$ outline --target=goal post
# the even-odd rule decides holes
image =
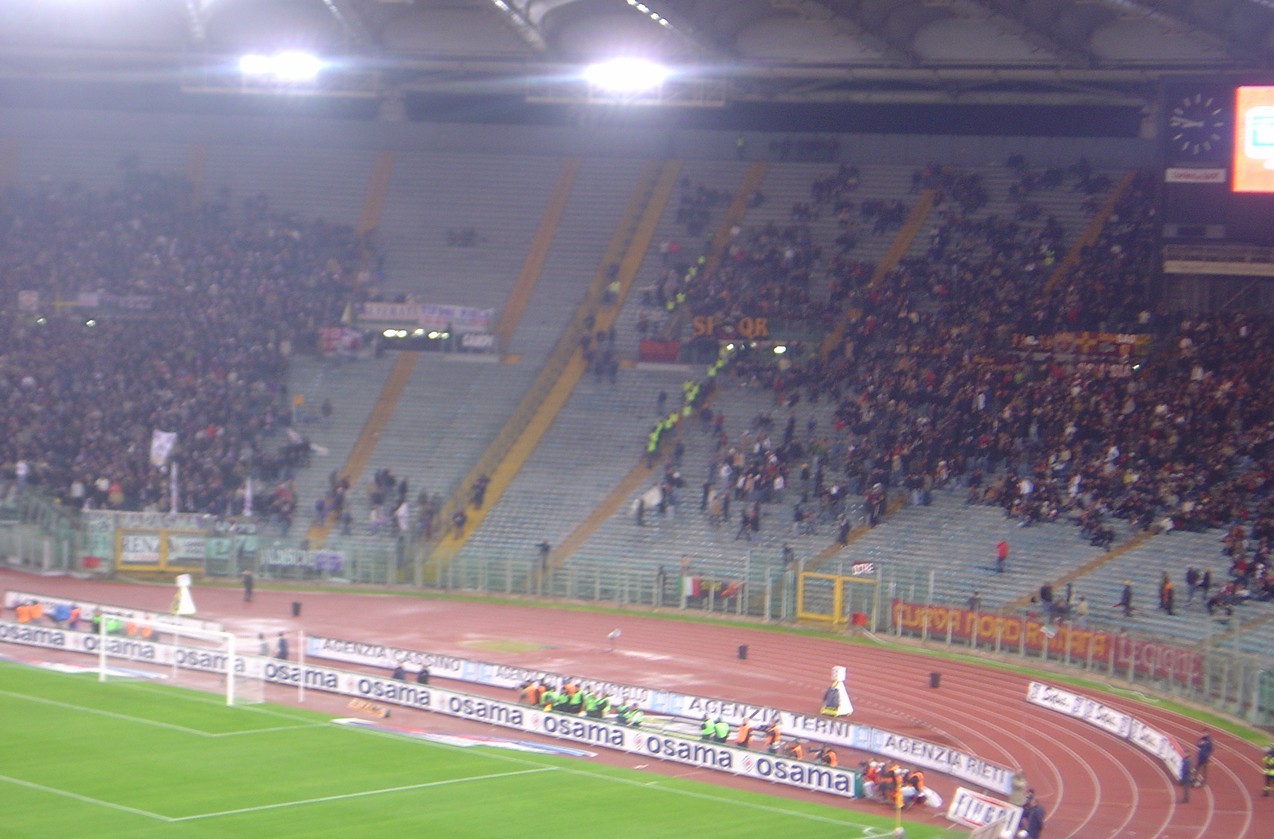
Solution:
[[[798,573],[796,591],[796,617],[802,621],[826,623],[836,630],[847,626],[874,629],[878,626],[881,573],[879,564],[874,562],[859,562],[850,566],[848,575],[805,571]]]
[[[161,678],[207,691],[224,694],[227,705],[254,704],[264,702],[264,660],[249,653],[251,646],[240,642],[233,633],[162,621],[134,621],[123,616],[106,613],[95,618],[98,640],[98,679],[105,682],[109,676],[123,673]]]

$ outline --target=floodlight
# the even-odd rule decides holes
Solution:
[[[592,85],[605,91],[617,93],[637,93],[649,91],[661,86],[671,73],[668,68],[646,59],[634,58],[617,58],[589,65],[584,72],[584,78]]]
[[[246,54],[239,59],[239,70],[246,76],[266,78],[276,81],[293,83],[311,81],[317,77],[322,68],[322,63],[319,58],[309,53],[294,51],[288,51],[272,55],[256,54]]]
[[[274,60],[274,74],[279,80],[297,82],[314,80],[318,75],[322,66],[320,60],[314,55],[307,53],[293,51],[278,54]]]

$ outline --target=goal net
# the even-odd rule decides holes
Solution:
[[[96,621],[98,637],[98,674],[100,682],[112,677],[137,678],[163,678],[171,683],[225,695],[227,705],[253,704],[264,702],[264,661],[253,644],[237,639],[233,633],[162,621],[134,621],[123,616],[106,614]]]

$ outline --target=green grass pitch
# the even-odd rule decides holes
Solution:
[[[512,751],[489,746],[459,747],[333,724],[327,716],[297,708],[269,705],[226,707],[222,697],[146,681],[98,681],[92,674],[69,674],[0,662],[0,833],[9,839],[58,836],[125,837],[348,837],[377,836],[502,837],[521,833],[637,837],[884,837],[892,834],[893,819],[852,812],[836,806],[806,803],[600,765],[587,760]],[[951,836],[941,828],[908,822],[907,837]]]

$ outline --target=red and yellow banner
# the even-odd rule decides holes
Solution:
[[[1019,650],[1061,658],[1067,655],[1074,660],[1088,660],[1114,667],[1118,672],[1127,673],[1130,669],[1139,677],[1166,678],[1183,683],[1196,684],[1202,679],[1203,657],[1199,652],[1170,644],[1139,639],[1126,635],[1077,628],[1072,625],[1049,625],[1027,617],[1004,616],[948,606],[915,604],[895,599],[892,604],[891,614],[894,628],[904,634],[968,642],[971,638],[979,648],[996,647],[1006,652]]]
[[[1049,352],[1061,355],[1073,355],[1096,359],[1124,359],[1143,356],[1148,350],[1150,343],[1150,335],[1138,333],[1084,332],[1059,332],[1049,335],[1027,335],[1016,333],[1012,336],[1014,349],[1032,352]]]

